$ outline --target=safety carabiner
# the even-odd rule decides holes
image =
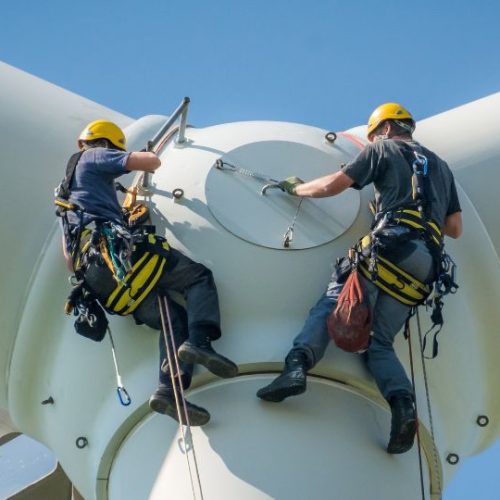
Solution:
[[[118,386],[117,388],[117,392],[118,398],[120,402],[123,406],[127,406],[131,404],[131,399],[126,389],[122,386]]]
[[[428,164],[427,157],[419,153],[415,152],[414,153],[416,159],[413,163],[414,169],[415,172],[416,170],[415,165],[421,165],[422,167],[422,173],[425,177],[427,174],[427,168]]]
[[[294,230],[292,226],[289,226],[283,237],[283,244],[284,248],[289,248],[291,243],[293,240],[293,234]]]

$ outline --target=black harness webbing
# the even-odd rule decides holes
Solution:
[[[84,151],[80,151],[73,154],[68,161],[66,168],[66,172],[65,177],[61,183],[59,189],[57,196],[65,199],[69,199],[71,182],[72,182],[77,165]]]

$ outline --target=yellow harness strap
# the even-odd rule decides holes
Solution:
[[[159,246],[166,252],[170,249],[166,241],[158,238],[153,234],[148,234],[148,241],[151,251],[146,251],[109,296],[106,302],[105,307],[120,315],[125,315],[130,314],[135,311],[140,304],[150,292],[156,284],[160,278],[168,259],[163,255],[154,252],[155,248]]]
[[[415,306],[422,303],[431,292],[431,288],[382,257],[378,255],[377,260],[377,272],[374,280],[365,261],[361,261],[358,267],[363,276],[385,292],[402,303],[409,306]]]
[[[87,251],[90,245],[91,241],[91,237],[92,231],[86,227],[82,232],[80,236],[80,247],[77,253],[74,265],[74,269],[79,269],[81,265],[81,258],[83,254]]]
[[[392,220],[397,223],[404,225],[412,229],[416,229],[427,232],[430,237],[431,241],[439,247],[441,246],[442,240],[442,234],[438,225],[432,220],[427,221],[418,210],[410,209],[403,209],[395,212]]]
[[[411,306],[415,306],[422,303],[431,292],[431,287],[417,279],[382,256],[377,255],[376,260],[376,273],[372,274],[366,261],[361,258],[358,267],[362,275],[382,290],[397,300],[406,305]],[[361,239],[358,247],[359,253],[370,246],[371,240],[371,235],[369,234]]]

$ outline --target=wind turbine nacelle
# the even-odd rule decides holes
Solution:
[[[202,487],[205,498],[324,498],[334,489],[339,498],[421,498],[418,488],[408,488],[408,484],[418,484],[417,448],[402,456],[389,456],[384,450],[390,426],[390,412],[358,356],[339,351],[332,345],[310,374],[307,393],[278,405],[263,403],[254,394],[281,370],[283,358],[312,306],[324,290],[334,263],[369,227],[371,218],[367,206],[373,190],[350,190],[335,198],[302,201],[271,187],[262,194],[263,186],[294,174],[306,180],[338,170],[341,164],[353,158],[363,145],[363,128],[327,137],[327,131],[303,125],[274,122],[245,122],[188,130],[182,145],[171,139],[160,151],[162,165],[154,175],[146,197],[157,233],[166,236],[171,245],[213,270],[220,298],[223,336],[214,347],[239,364],[240,377],[223,381],[198,368],[187,399],[208,409],[213,417],[208,425],[194,430],[184,441],[174,420],[150,412],[147,402],[156,385],[158,365],[158,332],[115,315],[110,320],[123,381],[133,400],[128,408],[118,404],[111,352],[107,340],[95,344],[73,333],[73,318],[63,316],[62,307],[69,288],[60,246],[60,233],[50,208],[52,189],[61,178],[74,140],[83,122],[102,117],[103,109],[89,111],[88,102],[1,67],[12,85],[4,83],[5,113],[13,124],[29,112],[7,101],[17,90],[12,82],[22,82],[32,92],[40,87],[47,94],[45,106],[60,117],[51,119],[53,142],[39,135],[40,125],[27,129],[31,148],[12,149],[21,125],[0,138],[2,155],[19,163],[7,173],[10,190],[2,199],[4,211],[20,199],[31,201],[30,207],[23,203],[1,227],[12,235],[7,255],[18,280],[2,319],[3,350],[0,366],[7,377],[0,393],[0,402],[19,429],[49,446],[84,498],[192,498],[192,488]],[[445,459],[450,453],[471,454],[492,441],[498,432],[492,424],[483,428],[476,424],[478,415],[494,415],[497,410],[490,381],[499,379],[493,356],[495,341],[490,334],[498,320],[499,283],[497,232],[487,221],[491,210],[485,202],[478,213],[471,197],[477,192],[466,163],[456,172],[467,231],[459,242],[447,243],[460,268],[460,293],[447,299],[440,357],[427,365],[432,399],[434,442],[432,438],[421,366],[416,367],[425,486],[437,498],[454,469]],[[124,117],[115,116],[125,129],[131,149],[141,149],[162,125],[162,117],[147,117],[132,123]],[[454,111],[453,124],[460,123],[460,116],[473,120],[480,101]],[[483,165],[500,157],[499,145],[484,140],[477,146],[488,150]],[[398,337],[395,347],[405,367],[409,366],[406,341]],[[470,144],[453,144],[455,159],[468,158]],[[185,465],[196,451],[200,481]],[[422,142],[433,147],[425,133],[435,123],[430,119],[422,125]],[[475,298],[485,285],[491,291],[487,297]],[[362,472],[363,481],[353,480],[353,467]],[[11,229],[22,225],[24,242]],[[467,267],[473,250],[478,265]],[[217,159],[236,168],[217,168]],[[500,108],[498,95],[486,100]],[[434,148],[446,158],[449,150]],[[80,120],[68,127],[75,114]],[[439,146],[439,133],[431,138]],[[54,106],[62,99],[67,106]],[[37,182],[25,182],[31,175]],[[59,149],[67,141],[68,149]]]

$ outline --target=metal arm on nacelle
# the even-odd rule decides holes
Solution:
[[[152,140],[148,141],[146,150],[152,152],[157,152],[165,137],[171,132],[171,128],[180,117],[180,123],[178,129],[178,134],[176,144],[181,144],[185,142],[185,131],[187,124],[187,116],[190,98],[185,96],[181,103],[157,133]],[[143,190],[147,190],[151,183],[151,172],[145,172],[140,187]]]

